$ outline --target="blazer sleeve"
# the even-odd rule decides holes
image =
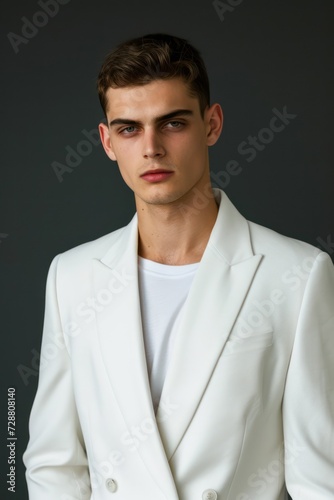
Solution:
[[[327,500],[334,497],[334,268],[329,256],[321,251],[317,257],[308,278],[302,302],[294,344],[287,377],[283,407],[284,438],[285,450],[285,473],[287,489],[293,500]]]
[[[31,412],[29,426],[30,439],[26,450],[23,456],[24,463],[27,469],[26,476],[30,500],[85,500],[91,498],[91,492],[86,454],[73,392],[70,358],[67,350],[58,308],[57,293],[57,268],[58,256],[51,264],[47,280],[45,313],[41,352],[41,359],[38,388]],[[48,350],[54,341],[56,355],[48,356]]]

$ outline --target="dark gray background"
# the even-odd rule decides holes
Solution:
[[[332,158],[333,142],[333,1],[294,0],[277,2],[265,0],[242,1],[221,21],[211,1],[177,0],[158,2],[154,0],[96,1],[70,0],[25,44],[21,43],[16,54],[7,36],[10,31],[21,36],[24,15],[30,21],[41,8],[36,0],[2,2],[1,112],[2,130],[0,251],[1,281],[2,382],[1,443],[2,498],[25,500],[27,496],[21,457],[28,440],[28,418],[37,383],[32,349],[39,351],[43,319],[45,280],[50,261],[57,253],[111,231],[129,221],[134,211],[133,195],[120,178],[116,164],[109,161],[100,145],[94,145],[78,165],[59,182],[51,165],[55,161],[65,164],[66,146],[76,149],[85,138],[82,131],[95,129],[102,116],[95,89],[95,79],[104,56],[116,44],[125,39],[150,32],[166,32],[187,38],[200,49],[206,61],[212,85],[212,100],[220,102],[225,112],[225,128],[219,143],[211,151],[211,172],[222,172],[229,160],[237,160],[243,170],[226,185],[227,194],[247,218],[285,234],[321,247],[333,256],[334,250],[326,241],[334,239],[334,210]],[[275,107],[282,112],[284,106],[297,117],[250,162],[237,151],[240,143],[269,125]],[[6,428],[7,387],[15,387],[17,399],[17,493],[9,495],[5,484],[7,471]],[[25,382],[18,369],[20,365],[31,371]]]

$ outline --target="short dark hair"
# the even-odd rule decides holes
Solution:
[[[107,104],[106,92],[110,88],[120,88],[130,86],[144,85],[152,81],[162,79],[182,78],[188,86],[191,95],[198,98],[202,117],[206,107],[210,105],[210,94],[208,74],[203,60],[198,50],[190,44],[187,40],[166,34],[150,34],[127,41],[117,46],[106,58],[99,73],[97,83],[98,94],[103,111],[106,116]]]

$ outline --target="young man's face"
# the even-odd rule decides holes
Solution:
[[[137,207],[147,204],[163,205],[184,200],[195,187],[202,189],[210,183],[208,156],[208,146],[214,144],[220,135],[222,124],[221,107],[216,104],[205,110],[204,119],[201,115],[198,98],[190,96],[188,87],[180,78],[168,80],[157,80],[142,86],[109,89],[107,93],[108,103],[107,117],[108,125],[100,124],[101,139],[106,152],[111,159],[117,161],[123,180],[134,191]]]

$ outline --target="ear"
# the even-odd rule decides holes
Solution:
[[[105,151],[107,155],[112,161],[116,161],[116,157],[111,144],[110,135],[109,129],[107,125],[103,123],[99,123],[99,131],[102,144]]]
[[[210,146],[214,145],[217,141],[221,133],[223,126],[223,112],[221,106],[215,102],[211,107],[206,109],[204,118],[206,123],[207,131],[207,145]]]

